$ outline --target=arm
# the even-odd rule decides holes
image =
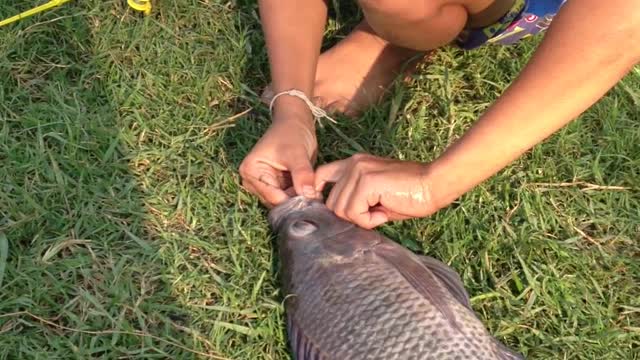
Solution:
[[[640,14],[637,9],[639,0],[615,0],[604,2],[597,0],[569,0],[553,22],[539,48],[519,77],[462,138],[430,165],[358,155],[322,166],[317,170],[315,182],[317,189],[322,189],[325,183],[336,182],[326,204],[339,216],[367,228],[375,227],[387,221],[427,216],[445,206],[503,168],[526,151],[578,116],[599,99],[625,75],[640,59]]]
[[[438,159],[428,166],[426,184],[434,198],[434,205],[436,209],[446,205],[494,174],[532,147],[574,119],[592,105],[620,80],[640,59],[640,47],[638,22],[638,1],[618,0],[605,2],[597,0],[568,1],[555,18],[539,48],[519,77],[502,96],[458,142],[452,146]]]
[[[268,53],[274,94],[293,88],[301,89],[311,100],[315,79],[317,62],[320,54],[321,42],[327,15],[327,7],[324,0],[259,0],[259,6]],[[307,106],[299,98],[283,96],[277,99],[274,105],[275,120],[295,121],[302,121],[311,128],[314,124],[311,113]]]
[[[239,171],[245,188],[259,197],[264,204],[270,207],[284,201],[292,192],[310,197],[318,196],[313,188],[314,176],[312,161],[316,157],[317,145],[314,120],[311,111],[301,99],[289,96],[280,96],[275,102],[272,124],[240,165]],[[272,78],[272,90],[276,93],[294,88],[302,91],[311,99],[315,80],[316,69],[326,17],[327,7],[323,0],[259,0],[259,7],[267,46]]]

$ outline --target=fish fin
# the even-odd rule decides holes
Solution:
[[[327,358],[309,338],[304,333],[300,327],[295,322],[291,316],[288,316],[287,325],[289,338],[294,360],[323,360]]]
[[[447,295],[446,291],[448,287],[444,286],[433,273],[430,269],[421,262],[415,260],[415,255],[409,252],[406,256],[402,251],[409,251],[404,249],[399,249],[388,244],[382,243],[374,248],[375,253],[394,267],[416,290],[419,293],[441,312],[453,327],[460,330],[451,307],[447,303]]]
[[[470,298],[466,290],[458,273],[454,271],[451,267],[436,259],[428,256],[418,256],[422,262],[448,289],[457,300],[463,305],[472,311],[472,308],[470,302]]]
[[[418,256],[422,262],[448,289],[451,293],[461,304],[469,309],[475,317],[477,316],[471,306],[470,302],[470,298],[465,288],[459,275],[451,267],[436,259],[428,256]],[[524,360],[524,357],[508,348],[494,337],[493,340],[496,344],[498,355],[498,359],[503,360]]]

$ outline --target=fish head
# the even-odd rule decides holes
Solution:
[[[355,227],[352,223],[337,217],[322,201],[315,199],[309,199],[302,196],[297,196],[289,199],[270,210],[268,218],[271,227],[278,236],[279,247],[299,255],[303,254],[318,257],[336,251],[336,235],[344,232]]]

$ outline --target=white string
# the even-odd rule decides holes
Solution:
[[[336,124],[338,123],[326,113],[326,111],[315,105],[309,100],[305,93],[299,90],[295,89],[284,91],[277,94],[272,98],[270,105],[270,113],[273,114],[272,110],[276,99],[282,95],[287,95],[297,97],[303,100],[309,108],[315,118],[321,125],[320,120],[322,118],[326,118],[333,123]]]

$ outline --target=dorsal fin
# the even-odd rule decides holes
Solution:
[[[420,294],[439,310],[454,328],[461,330],[455,319],[453,311],[447,302],[447,299],[452,297],[447,294],[448,288],[442,284],[429,268],[419,261],[415,260],[416,258],[413,254],[402,248],[386,243],[381,243],[373,249],[376,254],[395,268],[416,290]]]
[[[470,303],[470,298],[465,288],[459,275],[451,267],[440,261],[428,256],[419,256],[420,259],[425,266],[447,287],[449,291],[459,302],[470,310],[473,315],[477,318],[477,316],[473,310]],[[496,339],[492,337],[492,341],[495,343],[498,353],[498,358],[501,360],[524,360],[524,357],[508,348]]]
[[[428,256],[418,256],[422,262],[448,289],[455,298],[463,305],[469,309],[472,310],[470,302],[470,298],[465,288],[459,275],[451,267],[440,261]]]

